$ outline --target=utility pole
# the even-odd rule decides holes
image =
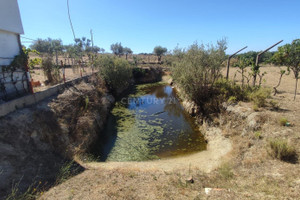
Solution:
[[[94,63],[93,65],[94,59],[94,52],[95,54],[94,49],[94,45],[93,36],[93,32],[91,28],[90,32],[91,36],[92,48],[92,67],[91,65],[92,69],[92,74],[94,71]]]
[[[282,40],[273,45],[261,52],[257,55],[256,60],[254,71],[253,78],[253,86],[255,86],[256,82],[257,72],[259,69],[259,64],[258,66],[259,62],[259,59],[261,55],[268,51],[282,42],[284,41]]]
[[[232,57],[233,57],[240,52],[247,48],[249,46],[247,46],[243,48],[233,54],[229,56],[227,63],[227,71],[226,78],[228,81],[229,75],[230,61]]]

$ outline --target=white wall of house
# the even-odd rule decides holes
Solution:
[[[19,35],[15,33],[0,30],[0,66],[3,65],[9,65],[10,63],[16,55],[18,55],[20,51],[19,39]]]
[[[22,34],[24,33],[21,19],[19,9],[17,0],[0,0],[0,30],[6,30],[6,31],[15,33]]]
[[[27,84],[26,73],[24,69],[19,69],[13,72],[4,72],[4,66],[9,65],[16,55],[18,55],[21,49],[20,38],[20,34],[24,33],[21,19],[17,0],[0,0],[0,101],[9,99],[13,98],[18,95],[21,95],[27,92]]]

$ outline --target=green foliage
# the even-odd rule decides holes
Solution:
[[[218,79],[221,78],[221,72],[220,72],[223,61],[226,59],[225,53],[226,47],[226,40],[222,40],[217,42],[217,46],[211,45],[207,45],[207,49],[204,44],[200,45],[196,43],[190,46],[186,52],[181,55],[182,58],[174,63],[172,70],[172,75],[174,80],[185,93],[188,98],[193,101],[203,109],[205,109],[205,104],[210,103],[219,93],[215,86]]]
[[[284,117],[282,117],[281,119],[280,117],[279,124],[282,126],[286,126],[287,122],[288,124],[288,119]]]
[[[262,137],[262,132],[260,131],[256,131],[254,134],[255,138],[257,139],[261,139]]]
[[[223,163],[218,169],[218,171],[222,178],[226,179],[227,180],[231,179],[231,177],[232,179],[234,175],[232,171],[232,168],[229,163]]]
[[[300,67],[300,39],[295,39],[291,44],[287,44],[283,46],[279,47],[278,46],[278,51],[276,52],[272,58],[273,62],[276,64],[280,65],[284,65],[288,67],[288,69],[292,69],[294,76],[296,80],[295,92],[294,99],[296,98],[298,81],[299,77]]]
[[[81,172],[80,166],[74,161],[67,161],[69,162],[65,162],[60,169],[56,177],[56,183],[57,185],[62,183],[67,180],[71,177],[79,173],[80,170]]]
[[[35,50],[41,53],[46,53],[52,55],[53,55],[54,52],[62,52],[62,51],[64,48],[61,40],[59,39],[53,39],[49,38],[44,40],[43,39],[39,39],[33,43],[30,47],[30,48]]]
[[[121,54],[122,56],[124,52],[124,48],[121,43],[116,43],[111,45],[111,50],[114,54],[119,56],[120,58]]]
[[[33,69],[35,66],[43,64],[42,63],[42,59],[40,58],[33,58],[35,59],[31,59],[30,58],[29,63],[28,65],[30,69]]]
[[[95,63],[95,66],[99,68],[100,72],[100,74],[102,77],[106,82],[110,89],[114,91],[118,90],[119,88],[123,88],[129,86],[132,76],[132,68],[128,61],[124,60],[124,59],[103,55],[98,58]]]
[[[250,99],[254,102],[254,106],[255,105],[258,107],[263,107],[265,106],[267,102],[266,100],[270,97],[271,91],[269,88],[259,88],[253,91],[253,92],[249,94]]]
[[[248,80],[248,86],[249,84],[249,80],[248,77],[245,76],[246,71],[246,67],[247,67],[253,64],[253,60],[250,58],[245,57],[241,56],[239,56],[238,59],[238,61],[232,66],[237,67],[239,68],[238,72],[242,75],[242,87],[244,87],[245,83],[245,78],[247,78]]]
[[[60,79],[60,75],[59,66],[53,64],[52,57],[48,57],[44,59],[43,58],[41,66],[43,70],[45,76],[46,76],[49,83],[55,83],[59,81]]]
[[[271,149],[270,154],[272,156],[275,158],[282,160],[282,161],[291,162],[293,163],[297,161],[297,155],[295,147],[289,145],[287,141],[282,139],[271,139],[269,143]]]
[[[256,112],[260,111],[259,110],[259,109],[258,105],[254,104],[253,106],[253,110]]]
[[[165,48],[161,46],[156,46],[153,51],[153,52],[158,58],[158,62],[162,61],[161,60],[162,55],[163,55],[167,52],[167,48]]]

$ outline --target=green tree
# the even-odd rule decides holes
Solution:
[[[239,56],[237,62],[232,66],[237,67],[239,68],[238,72],[241,74],[242,78],[242,87],[244,87],[245,78],[247,79],[248,85],[249,83],[249,78],[245,76],[246,68],[247,67],[253,63],[252,58],[248,58],[243,56]]]
[[[123,50],[126,56],[126,60],[127,60],[128,54],[132,54],[133,52],[130,48],[126,47],[125,46]]]
[[[124,50],[124,48],[121,43],[114,43],[116,44],[112,44],[111,47],[111,51],[116,55],[120,57],[122,54],[123,56]]]
[[[161,46],[156,46],[153,51],[153,52],[158,58],[158,62],[161,62],[161,58],[163,54],[164,55],[167,51],[167,48],[165,48]]]
[[[64,49],[64,47],[62,41],[63,40],[57,39],[53,39],[49,38],[44,40],[43,39],[39,39],[33,43],[30,47],[30,48],[35,50],[41,53],[45,53],[49,55],[47,56],[53,56],[54,52],[55,53],[56,61],[57,66],[58,64],[58,55],[61,54]]]
[[[272,58],[273,62],[276,64],[280,65],[284,65],[286,66],[293,71],[295,79],[296,79],[295,91],[294,96],[294,100],[296,99],[298,82],[300,69],[300,39],[295,39],[297,40],[293,40],[291,44],[287,44],[283,46],[279,47],[278,46],[278,51],[276,52]]]
[[[218,92],[216,89],[216,83],[219,78],[221,78],[221,68],[223,63],[226,58],[225,49],[226,51],[226,40],[224,39],[217,42],[217,45],[199,45],[196,43],[190,46],[185,52],[181,52],[181,59],[174,63],[172,70],[172,74],[174,81],[184,92],[187,98],[195,102],[199,107],[204,114],[207,109],[211,108],[218,109],[217,106],[206,106],[213,100],[218,100],[214,98]]]

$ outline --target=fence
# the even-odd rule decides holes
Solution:
[[[66,88],[78,83],[82,80],[87,80],[90,75],[89,75],[74,79],[73,80],[67,81],[64,83],[56,85],[51,87],[46,90],[24,96],[4,103],[0,104],[0,117],[2,117],[10,113],[22,108],[33,105],[52,96],[57,94],[61,92]]]

